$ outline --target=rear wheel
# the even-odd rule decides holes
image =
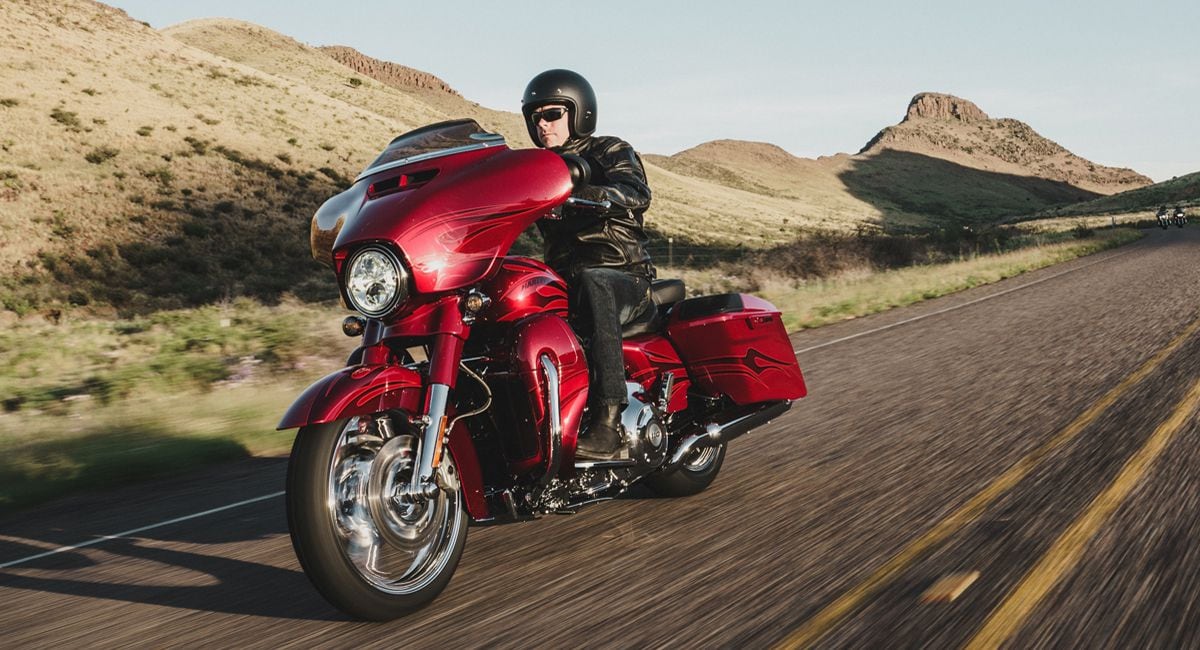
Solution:
[[[667,497],[681,497],[697,494],[705,490],[715,479],[723,463],[727,446],[725,442],[718,445],[699,449],[692,452],[678,469],[666,474],[652,474],[645,479],[646,485],[657,494]]]
[[[440,473],[453,486],[424,501],[394,499],[397,489],[409,485],[417,460],[417,439],[410,435],[397,435],[385,440],[372,432],[371,418],[353,418],[301,428],[293,448],[287,478],[287,513],[292,542],[303,569],[320,593],[337,608],[357,618],[380,621],[397,618],[430,602],[447,586],[464,548],[467,531],[467,517],[452,457],[446,453]]]

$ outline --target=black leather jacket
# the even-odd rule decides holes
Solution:
[[[648,239],[643,226],[643,215],[651,200],[651,194],[640,158],[628,142],[612,136],[589,137],[569,139],[562,147],[551,149],[557,153],[576,155],[586,159],[591,168],[591,183],[575,189],[572,196],[590,201],[610,201],[610,209],[564,206],[561,220],[544,219],[538,222],[545,241],[545,262],[572,284],[582,269],[594,267],[616,268],[652,280],[656,275],[646,248]]]

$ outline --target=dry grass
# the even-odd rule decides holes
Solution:
[[[802,283],[769,273],[759,281],[759,294],[781,308],[787,329],[813,328],[829,323],[867,315],[997,281],[1133,241],[1141,237],[1141,233],[1127,228],[1102,232],[1093,238],[1032,247],[1009,253],[978,256],[947,264],[915,267],[876,273],[861,270],[826,279]]]

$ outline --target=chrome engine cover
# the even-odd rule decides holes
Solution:
[[[664,461],[667,449],[667,437],[665,424],[656,406],[643,400],[644,392],[639,384],[627,381],[628,404],[622,414],[622,426],[624,430],[624,443],[628,447],[631,459],[642,465],[656,467]]]

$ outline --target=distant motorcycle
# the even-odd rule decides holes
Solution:
[[[1159,211],[1156,216],[1158,221],[1159,226],[1164,229],[1168,229],[1171,222],[1171,218],[1168,212],[1164,209]]]
[[[1177,226],[1181,228],[1185,226],[1187,222],[1187,218],[1183,210],[1180,208],[1175,211],[1172,218],[1172,223]]]
[[[285,414],[278,428],[299,428],[289,464],[286,493],[289,531],[302,568],[322,595],[340,609],[360,619],[390,620],[429,603],[447,585],[463,551],[469,522],[510,521],[569,511],[620,494],[637,482],[664,497],[701,493],[718,476],[729,441],[783,414],[807,389],[779,311],[765,300],[741,293],[686,298],[682,280],[663,280],[652,283],[653,311],[625,327],[623,349],[628,378],[622,458],[608,461],[582,460],[574,455],[588,400],[589,374],[582,343],[569,324],[567,285],[546,264],[506,254],[520,233],[541,218],[559,218],[561,206],[608,207],[571,198],[574,184],[586,181],[587,169],[544,149],[513,149],[470,119],[429,125],[396,138],[346,191],[328,200],[314,216],[311,237],[313,256],[333,266],[344,303],[359,313],[344,320],[343,332],[361,339],[346,366],[311,385]]]

